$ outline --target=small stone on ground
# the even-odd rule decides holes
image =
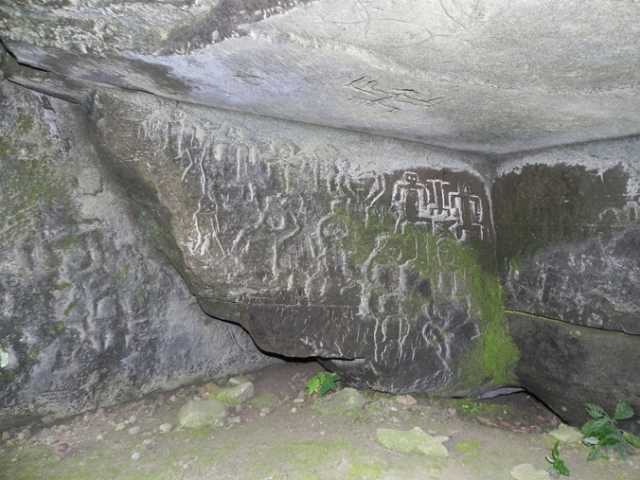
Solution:
[[[317,399],[313,407],[316,412],[325,415],[341,415],[354,413],[359,410],[365,405],[366,401],[365,397],[357,390],[353,388],[345,388],[329,396]]]
[[[443,444],[449,437],[443,436],[432,436],[425,432],[419,427],[415,427],[407,431],[382,428],[378,429],[376,433],[377,441],[385,448],[403,453],[421,453],[428,456],[439,457],[448,457],[448,450]]]
[[[582,441],[583,436],[581,432],[576,428],[569,426],[565,424],[560,424],[560,426],[548,434],[562,443],[578,443]]]
[[[227,413],[225,404],[215,399],[210,400],[190,401],[183,406],[178,413],[178,422],[180,426],[187,428],[213,427],[222,426]]]

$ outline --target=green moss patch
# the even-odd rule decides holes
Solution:
[[[473,388],[487,383],[506,384],[514,380],[513,370],[519,358],[518,349],[508,333],[504,317],[502,290],[492,262],[494,258],[483,245],[461,244],[448,234],[436,235],[418,225],[408,224],[400,231],[396,231],[394,218],[389,214],[371,215],[366,222],[362,216],[352,215],[346,211],[340,211],[338,217],[348,228],[349,234],[343,241],[343,246],[350,254],[355,269],[369,263],[388,265],[410,265],[418,274],[424,285],[437,286],[443,274],[455,277],[457,282],[462,282],[466,288],[458,288],[460,302],[469,299],[474,313],[478,316],[481,335],[458,366],[462,372],[463,387]],[[436,288],[430,288],[428,296],[422,291],[412,292],[403,302],[402,311],[409,318],[415,318],[429,301],[449,301],[450,291],[441,292]],[[373,294],[384,294],[382,290]]]

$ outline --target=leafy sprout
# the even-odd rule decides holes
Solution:
[[[559,441],[557,441],[551,451],[550,455],[545,458],[551,464],[553,471],[559,475],[566,476],[570,476],[570,471],[565,462],[560,456],[559,447]]]
[[[618,421],[625,420],[632,418],[635,414],[634,410],[628,402],[618,402],[612,418],[602,407],[589,403],[585,404],[586,411],[591,418],[581,429],[584,436],[583,443],[591,449],[587,460],[595,460],[599,458],[608,458],[610,451],[615,451],[621,458],[625,458],[630,452],[631,448],[640,448],[640,437],[620,429],[617,424]]]
[[[307,382],[306,386],[306,390],[309,395],[318,394],[319,396],[323,396],[332,390],[336,389],[338,380],[338,376],[336,373],[322,372],[318,372],[311,377]]]

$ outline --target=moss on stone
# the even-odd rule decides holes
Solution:
[[[126,265],[116,271],[113,275],[114,280],[118,283],[121,283],[126,281],[128,277],[129,273],[129,267],[130,266]]]
[[[65,309],[63,313],[66,317],[67,316],[77,307],[77,303],[75,302],[71,302]]]
[[[14,154],[15,150],[13,146],[6,137],[0,137],[0,158],[8,157]]]
[[[465,456],[474,456],[474,457],[479,455],[480,451],[481,443],[477,440],[461,440],[454,445],[454,450],[459,453]]]
[[[389,214],[371,215],[366,223],[362,216],[350,214],[347,210],[340,210],[337,217],[348,227],[349,234],[343,241],[343,246],[350,254],[354,267],[359,268],[371,259],[372,252],[376,251],[375,262],[384,265],[400,265],[409,263],[424,281],[436,286],[442,274],[450,274],[467,287],[459,292],[461,302],[468,296],[472,311],[479,319],[480,338],[474,342],[458,367],[461,371],[463,388],[474,388],[486,383],[507,384],[514,380],[513,370],[519,358],[518,349],[508,333],[505,321],[502,291],[495,269],[490,267],[490,262],[479,258],[478,250],[482,250],[483,246],[471,246],[460,243],[448,234],[436,235],[416,225],[408,224],[400,231],[396,231],[394,218]],[[442,293],[433,288],[431,300],[415,293],[408,295],[403,304],[404,313],[410,318],[418,313],[427,301],[447,300],[447,298],[438,298]]]
[[[56,283],[52,285],[51,289],[54,291],[60,291],[65,290],[72,287],[71,283],[67,281],[62,281]]]
[[[355,463],[350,466],[346,476],[346,480],[377,480],[382,478],[384,473],[384,465],[380,463]]]
[[[62,250],[67,251],[73,248],[81,242],[81,236],[73,234],[69,234],[64,236],[59,242],[59,246]]]
[[[55,334],[60,334],[64,332],[66,327],[65,328],[65,323],[62,321],[57,321],[52,324],[52,329]]]
[[[34,122],[33,117],[23,112],[19,112],[17,116],[16,121],[16,129],[17,133],[21,134],[25,134],[29,132],[34,128]]]

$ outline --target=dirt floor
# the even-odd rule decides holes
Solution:
[[[372,480],[376,479],[513,480],[512,471],[518,464],[530,464],[537,470],[550,470],[546,458],[555,441],[548,433],[559,425],[556,417],[527,395],[522,393],[484,401],[430,399],[424,396],[402,397],[364,391],[365,405],[347,412],[318,410],[317,398],[303,395],[306,380],[320,368],[314,363],[278,365],[250,375],[255,385],[255,396],[238,407],[232,407],[223,428],[177,429],[177,411],[190,399],[207,397],[206,388],[194,386],[111,409],[103,409],[48,428],[4,433],[0,451],[0,479],[5,480],[94,480],[164,480],[215,479]],[[588,449],[579,443],[561,445],[561,454],[571,471],[571,478],[583,480],[640,480],[640,454],[622,459],[587,461]],[[429,434],[447,436],[448,458],[435,458],[416,453],[401,453],[387,449],[376,441],[377,428],[408,429],[419,427]]]

